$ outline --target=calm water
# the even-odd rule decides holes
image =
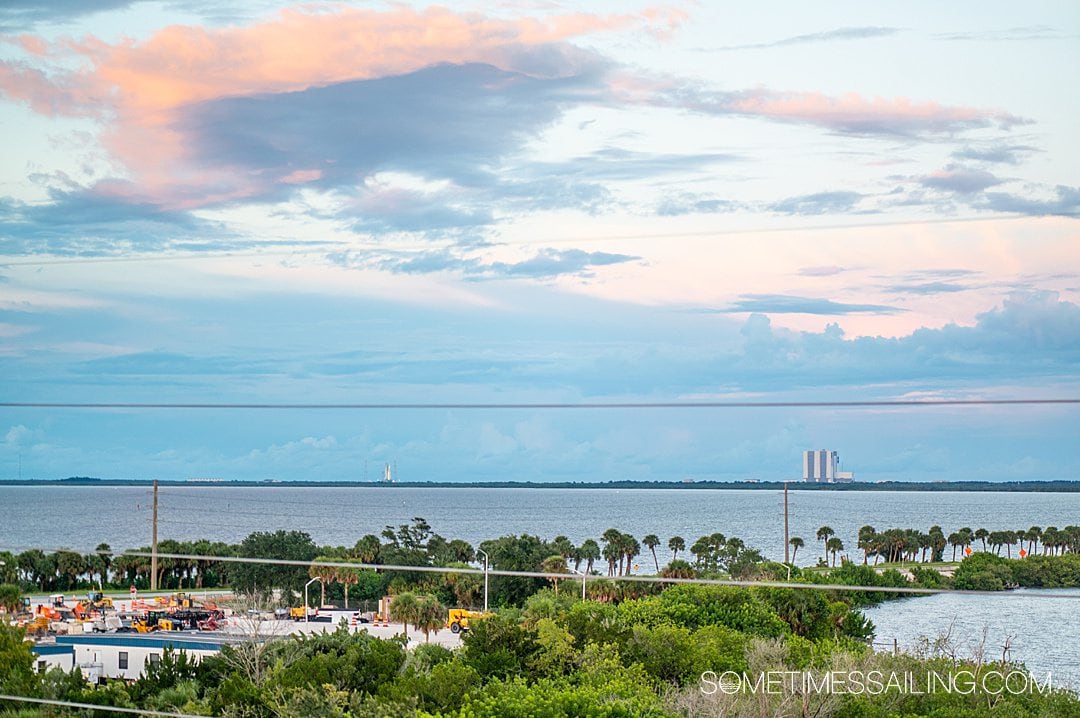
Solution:
[[[981,649],[986,660],[1000,660],[1006,639],[1010,641],[1009,659],[1023,662],[1041,681],[1051,671],[1054,686],[1080,688],[1080,600],[1050,599],[1041,597],[1056,594],[1078,594],[1075,589],[1034,590],[1040,597],[1020,598],[1004,594],[990,597],[947,594],[905,599],[880,605],[865,612],[876,625],[876,642],[890,643],[896,638],[902,651],[917,649],[921,638],[934,639],[948,634],[959,655],[972,657]]]
[[[613,527],[640,537],[653,532],[663,541],[656,554],[662,566],[671,556],[666,547],[669,536],[681,535],[689,546],[697,537],[716,532],[738,537],[773,558],[783,558],[783,493],[763,490],[628,490],[596,489],[370,488],[212,487],[161,487],[159,497],[160,538],[217,540],[236,542],[255,530],[294,529],[308,531],[319,544],[352,545],[360,536],[423,517],[446,538],[462,538],[475,545],[484,539],[529,532],[548,539],[563,533],[576,543]],[[822,551],[814,536],[819,525],[830,525],[855,557],[857,528],[869,523],[881,531],[892,526],[925,529],[940,524],[947,534],[965,526],[1000,530],[1075,523],[1080,515],[1080,494],[961,492],[794,492],[790,492],[791,536],[801,536],[807,544],[797,557],[799,564],[811,564]],[[0,487],[0,547],[69,547],[88,550],[105,541],[115,549],[148,546],[151,532],[151,490],[143,487]],[[652,561],[647,554],[639,562]]]

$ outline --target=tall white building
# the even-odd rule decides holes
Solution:
[[[828,483],[845,482],[853,480],[853,473],[840,471],[838,452],[829,450],[810,450],[804,451],[803,462],[803,480],[807,482],[823,482]]]

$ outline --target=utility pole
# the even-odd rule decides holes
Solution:
[[[157,575],[158,559],[157,555],[158,545],[157,533],[158,525],[158,481],[154,479],[153,484],[152,532],[151,569],[151,574],[150,591],[157,591]]]
[[[790,563],[789,523],[788,489],[788,482],[784,481],[784,537],[785,563]]]

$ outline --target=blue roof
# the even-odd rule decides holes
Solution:
[[[65,644],[70,646],[87,645],[156,648],[164,648],[168,647],[178,650],[219,651],[223,642],[220,638],[200,635],[176,636],[159,633],[149,634],[118,634],[60,635],[56,637],[57,644]]]
[[[72,654],[74,650],[73,646],[69,645],[47,644],[35,644],[31,647],[33,652],[39,655],[57,655]]]

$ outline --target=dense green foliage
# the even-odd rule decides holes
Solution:
[[[793,701],[791,695],[707,694],[705,677],[731,671],[756,675],[764,671],[895,671],[909,673],[921,682],[929,669],[945,674],[962,669],[979,675],[1008,666],[976,663],[942,655],[919,658],[874,654],[862,639],[865,626],[857,610],[818,591],[680,584],[655,595],[603,603],[543,588],[522,606],[475,622],[458,650],[425,643],[408,652],[402,639],[383,640],[342,626],[325,634],[279,638],[258,652],[241,643],[197,664],[182,653],[169,652],[133,683],[113,681],[90,688],[77,672],[34,673],[34,659],[18,630],[0,624],[0,691],[94,704],[241,718],[317,717],[526,718],[542,717],[669,718],[696,716],[818,716],[828,718],[1059,716],[1080,714],[1080,698],[1068,692],[993,695],[936,692],[894,692],[886,697],[852,694],[812,695]],[[0,703],[0,714],[30,718],[75,715],[58,708],[45,712]]]
[[[240,644],[200,663],[170,652],[131,685],[116,681],[90,688],[77,672],[34,673],[34,658],[16,630],[0,626],[0,691],[104,705],[249,718],[288,716],[423,716],[438,718],[525,716],[699,716],[816,715],[825,718],[892,718],[896,716],[1048,716],[1080,714],[1080,701],[1072,694],[1010,696],[892,695],[885,703],[853,694],[803,706],[750,696],[703,696],[702,674],[767,670],[896,669],[925,674],[927,668],[986,670],[951,656],[876,656],[867,647],[874,628],[858,609],[895,597],[882,588],[907,586],[999,590],[1014,586],[1080,586],[1080,566],[1075,527],[993,532],[963,529],[947,536],[939,526],[927,531],[861,529],[858,544],[862,561],[846,560],[843,545],[828,526],[817,531],[817,553],[827,568],[807,569],[768,561],[737,538],[714,533],[689,542],[675,535],[665,544],[680,556],[658,572],[666,578],[737,578],[857,586],[860,590],[629,582],[618,580],[641,567],[660,568],[654,550],[666,542],[651,534],[639,540],[613,528],[576,546],[565,537],[507,536],[481,543],[478,553],[467,542],[440,537],[421,517],[360,539],[352,546],[318,546],[302,532],[254,533],[238,545],[162,541],[162,553],[286,558],[310,565],[282,566],[162,558],[158,578],[164,588],[226,585],[254,593],[296,593],[311,578],[319,578],[327,600],[370,602],[392,593],[391,614],[422,631],[442,625],[446,606],[478,606],[483,596],[483,576],[415,571],[411,567],[468,567],[485,552],[492,568],[545,573],[547,578],[491,576],[490,599],[497,614],[474,621],[456,651],[427,643],[408,652],[404,639],[383,640],[342,628],[324,635],[278,639],[264,646]],[[142,557],[29,551],[3,559],[11,587],[0,590],[0,603],[16,603],[20,588],[55,589],[102,583],[147,585],[150,561]],[[875,568],[869,560],[935,561],[977,543],[951,578],[927,564]],[[352,563],[408,566],[411,570],[391,572],[352,567]],[[591,574],[584,602],[572,570]],[[35,718],[45,714],[15,707],[9,714]],[[313,565],[316,558],[345,566]],[[793,548],[807,546],[796,536]]]

